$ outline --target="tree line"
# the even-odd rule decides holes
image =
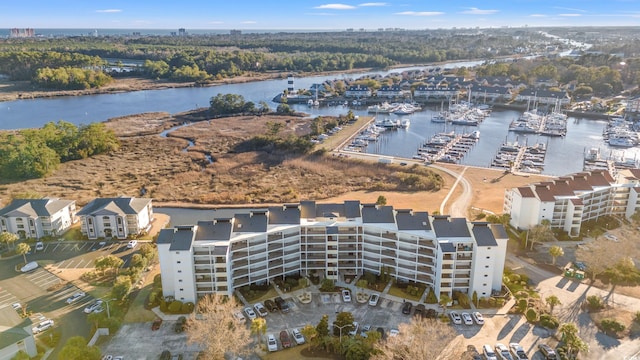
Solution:
[[[13,132],[6,132],[0,133],[0,178],[7,179],[24,179],[44,177],[57,169],[60,164],[67,161],[81,159],[116,150],[119,148],[120,143],[112,130],[106,128],[104,123],[94,123],[79,126],[63,121],[57,123],[50,122],[40,129],[26,129]]]

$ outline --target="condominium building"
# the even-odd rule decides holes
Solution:
[[[216,293],[231,295],[235,289],[252,284],[262,284],[287,275],[315,276],[342,281],[345,275],[359,275],[366,271],[379,274],[382,268],[398,281],[412,282],[433,288],[436,295],[445,294],[450,295],[455,290],[471,295],[476,292],[479,297],[488,297],[501,286],[506,251],[507,235],[502,225],[468,221],[463,218],[430,215],[426,212],[407,210],[395,210],[390,206],[379,206],[352,201],[341,203],[319,204],[314,201],[304,201],[297,204],[288,204],[257,210],[238,210],[230,216],[216,218],[188,226],[179,226],[161,231],[157,240],[164,296],[172,296],[181,301],[194,301],[205,294]]]
[[[18,199],[14,200],[7,206],[0,210],[0,232],[7,232],[16,234],[21,238],[34,238],[38,239],[45,236],[54,236],[62,234],[69,229],[76,220],[76,203],[72,200],[63,200],[55,198],[46,198],[42,199]]]
[[[138,235],[150,229],[153,218],[152,198],[141,198],[119,197],[117,198],[98,198],[93,200],[81,209],[77,214],[81,221],[81,232],[90,239],[105,238],[115,238],[124,239],[134,235]]]
[[[506,190],[504,204],[504,212],[511,215],[510,225],[520,229],[529,229],[545,220],[549,220],[552,228],[564,230],[571,236],[579,236],[582,222],[597,219],[602,216],[607,215],[630,218],[639,207],[640,179],[640,169],[628,169],[617,172],[615,179],[607,170],[596,170],[589,172],[582,172],[561,177],[548,181]]]

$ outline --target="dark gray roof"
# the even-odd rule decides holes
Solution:
[[[495,239],[508,239],[508,235],[506,231],[506,230],[502,224],[491,224],[490,227],[494,236]]]
[[[169,250],[172,251],[183,251],[190,250],[191,248],[194,237],[193,227],[177,227],[173,235],[173,239]]]
[[[77,214],[78,216],[89,215],[97,216],[102,215],[111,215],[115,214],[126,215],[134,215],[139,213],[153,200],[149,198],[140,198],[120,197],[118,198],[99,198],[95,199],[81,209]]]
[[[432,225],[437,237],[439,238],[450,237],[469,237],[471,236],[468,229],[466,219],[464,218],[434,217]]]
[[[24,328],[29,327],[32,323],[28,317],[23,319],[18,315],[18,313],[11,307],[7,305],[0,308],[0,349],[3,349],[27,338],[31,336]]]
[[[300,204],[301,214],[301,218],[315,218],[316,216],[315,205],[315,201],[301,201]]]
[[[443,253],[451,253],[456,251],[456,249],[454,245],[450,243],[446,242],[442,242],[444,243],[439,243],[441,249]]]
[[[332,203],[327,204],[316,204],[316,217],[331,218],[345,217],[345,209],[344,204]]]
[[[23,217],[27,216],[29,217],[50,216],[56,213],[60,210],[76,202],[72,200],[46,199],[17,199],[13,201],[7,206],[1,209],[0,210],[0,216],[7,217]]]
[[[358,201],[348,200],[344,202],[345,214],[346,218],[354,218],[361,217],[361,214],[360,201]]]
[[[406,212],[398,210],[398,212],[396,215],[396,219],[397,225],[399,230],[424,230],[426,231],[431,230],[431,226],[429,220],[427,212],[414,212],[412,215],[410,212]]]
[[[156,242],[158,244],[171,244],[172,240],[173,240],[173,236],[175,229],[171,228],[172,229],[161,229]]]
[[[228,246],[215,246],[213,251],[213,255],[224,256],[228,255],[227,254],[227,252]]]
[[[269,223],[274,225],[279,224],[300,224],[300,215],[301,211],[297,206],[289,205],[282,206],[274,206],[268,208],[269,212]]]
[[[389,206],[375,207],[376,206],[365,205],[362,209],[362,213],[363,223],[395,223],[395,220],[393,212],[393,207]]]
[[[474,235],[475,241],[478,246],[487,247],[493,246],[497,246],[497,243],[493,233],[488,223],[473,223],[472,231]]]
[[[195,239],[197,241],[224,240],[229,240],[231,236],[232,225],[230,219],[219,219],[215,221],[199,221],[197,224],[197,229]]]
[[[237,214],[235,217],[235,221],[233,229],[234,232],[267,232],[267,216],[263,213],[255,214],[251,213],[249,214]]]
[[[329,234],[339,234],[339,228],[336,226],[329,226],[327,227],[326,228],[326,233]]]

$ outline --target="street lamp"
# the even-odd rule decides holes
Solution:
[[[114,300],[118,300],[115,298],[111,298],[113,299],[103,299],[103,302],[104,300],[107,306],[107,315],[109,319],[110,317],[110,313],[109,302]]]
[[[339,328],[339,341],[341,344],[342,329],[348,326],[350,326],[353,324],[345,324],[341,326],[336,325],[334,321],[333,326]]]

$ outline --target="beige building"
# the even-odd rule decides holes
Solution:
[[[136,198],[121,197],[117,198],[99,198],[95,199],[81,209],[77,214],[81,221],[81,232],[90,239],[105,238],[112,238],[125,239],[131,236],[142,234],[150,229],[153,216],[152,199],[146,198]]]
[[[56,236],[61,234],[68,230],[76,220],[76,206],[75,201],[50,198],[42,199],[17,199],[13,201],[6,207],[0,209],[0,232],[4,231],[16,234],[21,238],[34,238],[38,239],[45,236]]]

